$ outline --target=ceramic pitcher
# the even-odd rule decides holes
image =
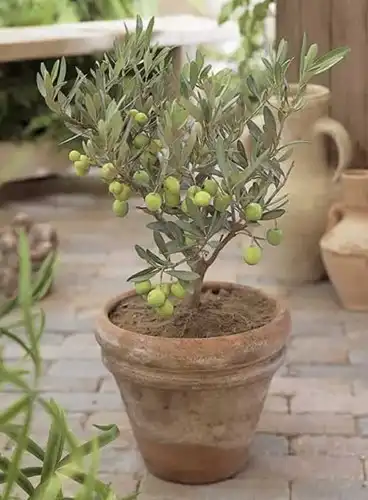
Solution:
[[[344,307],[351,310],[368,311],[368,170],[348,170],[342,177],[342,202],[333,205],[329,213],[327,229],[320,243],[323,260],[328,274]]]
[[[286,208],[286,213],[279,221],[279,227],[284,231],[284,242],[278,247],[264,246],[264,253],[262,261],[253,272],[269,279],[288,284],[300,284],[319,280],[325,274],[320,254],[319,242],[325,230],[328,211],[333,200],[333,182],[351,161],[352,147],[348,133],[340,123],[328,117],[330,94],[330,90],[323,86],[310,84],[307,88],[303,108],[292,115],[286,120],[281,139],[281,144],[289,143],[293,141],[306,141],[306,143],[294,145],[292,157],[281,166],[286,173],[289,169],[292,162],[294,165],[287,182],[280,195],[288,194],[289,202]],[[336,144],[338,153],[338,164],[334,167],[328,163],[324,135],[330,136]],[[250,147],[249,131],[245,131],[244,140],[246,148]],[[273,227],[273,223],[263,225],[262,235],[264,235],[264,228]],[[291,96],[296,90],[296,85],[290,85]],[[278,106],[276,100],[273,105]]]

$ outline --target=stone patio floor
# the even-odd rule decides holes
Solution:
[[[284,295],[289,302],[293,319],[293,333],[286,363],[274,379],[251,451],[252,458],[246,471],[234,479],[214,486],[186,487],[165,483],[147,474],[135,446],[130,427],[113,380],[102,364],[93,333],[95,316],[107,298],[128,288],[125,278],[142,267],[132,248],[132,241],[151,246],[151,234],[144,228],[145,216],[133,209],[126,220],[115,219],[110,211],[111,200],[88,193],[84,194],[52,194],[43,198],[9,203],[0,212],[2,223],[18,211],[25,211],[41,220],[52,220],[59,232],[61,249],[54,292],[42,303],[47,315],[46,331],[43,338],[42,351],[45,364],[42,390],[66,409],[73,428],[81,438],[90,435],[93,424],[118,424],[122,432],[118,441],[102,452],[101,479],[112,482],[118,495],[122,497],[138,489],[140,500],[361,500],[368,498],[368,314],[346,312],[339,307],[331,287],[327,282],[284,290],[261,282],[260,287]],[[235,243],[224,254],[210,274],[210,278],[248,283],[247,268],[241,261],[239,243]],[[45,419],[38,417],[33,434],[40,441],[46,440],[48,427]],[[20,352],[16,346],[7,344],[5,354],[8,361],[17,362]],[[9,392],[0,395],[1,407],[14,400],[16,395]]]

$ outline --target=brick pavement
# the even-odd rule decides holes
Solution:
[[[58,229],[61,242],[61,253],[54,293],[43,303],[48,318],[42,345],[45,368],[42,389],[65,407],[71,420],[72,427],[82,438],[91,434],[93,424],[117,423],[121,430],[120,439],[102,453],[101,478],[112,482],[122,496],[140,486],[140,500],[217,500],[368,500],[368,314],[354,314],[341,310],[328,283],[282,290],[271,283],[260,283],[261,288],[284,295],[290,303],[294,322],[293,333],[286,364],[274,379],[252,448],[252,458],[247,470],[235,479],[218,485],[201,487],[185,487],[165,483],[147,475],[134,443],[128,420],[123,411],[118,392],[111,377],[102,365],[93,335],[94,318],[105,299],[128,288],[124,278],[141,267],[131,248],[131,234],[141,244],[150,245],[150,233],[144,229],[144,216],[133,211],[127,220],[117,220],[109,213],[110,204],[105,198],[86,195],[61,194],[22,203],[13,203],[0,213],[2,220],[7,220],[16,210],[24,210],[42,220],[51,219]],[[211,272],[211,278],[235,280],[240,283],[248,283],[247,271],[239,256],[239,243],[235,243],[225,253]],[[47,429],[45,419],[37,419],[35,435],[40,441],[45,441]],[[17,362],[20,349],[8,343],[4,354],[10,362]],[[1,404],[6,405],[17,395],[8,392],[1,395]],[[2,439],[0,447],[7,446]]]

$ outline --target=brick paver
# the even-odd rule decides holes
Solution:
[[[367,487],[361,481],[337,480],[332,481],[328,480],[310,480],[308,481],[297,481],[293,483],[291,488],[292,500],[323,500],[327,499],[340,500],[366,500],[367,496]]]
[[[83,439],[93,433],[93,424],[117,423],[121,430],[121,437],[102,453],[101,469],[102,479],[113,484],[121,497],[140,487],[141,500],[321,500],[362,500],[368,498],[367,475],[368,439],[368,314],[348,312],[340,309],[331,286],[327,283],[294,288],[284,288],[249,276],[240,256],[240,242],[234,243],[211,271],[210,278],[232,280],[242,283],[257,284],[270,292],[280,294],[289,301],[293,319],[293,335],[286,362],[273,381],[251,450],[249,468],[233,480],[210,486],[188,487],[164,483],[146,473],[135,444],[130,426],[113,379],[101,362],[99,349],[93,335],[95,317],[106,299],[130,287],[124,279],[141,266],[132,249],[132,242],[151,246],[151,234],[144,228],[145,216],[132,209],[129,218],[122,221],[111,215],[111,200],[90,194],[80,195],[63,194],[38,200],[10,204],[2,215],[4,220],[21,209],[42,220],[52,220],[59,232],[61,247],[60,261],[53,293],[42,303],[48,317],[41,351],[46,364],[41,386],[46,396],[54,397],[66,409],[73,428]],[[35,435],[41,443],[47,438],[47,419],[39,417],[36,424]],[[7,341],[5,356],[12,365],[19,359],[20,349]],[[8,404],[18,396],[6,387],[6,392],[0,395],[0,406]],[[7,446],[7,440],[0,439],[0,449]]]

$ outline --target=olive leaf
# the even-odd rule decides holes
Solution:
[[[147,268],[134,274],[127,279],[128,282],[132,281],[137,283],[141,282],[146,281],[154,277],[159,271],[160,270],[153,266],[151,266]]]
[[[191,271],[171,270],[170,270],[166,273],[173,277],[185,282],[188,281],[188,282],[197,280],[197,279],[201,277],[196,273]]]
[[[278,209],[276,210],[275,210],[263,213],[262,218],[262,220],[271,220],[276,219],[281,217],[285,214],[285,210],[283,209]]]

